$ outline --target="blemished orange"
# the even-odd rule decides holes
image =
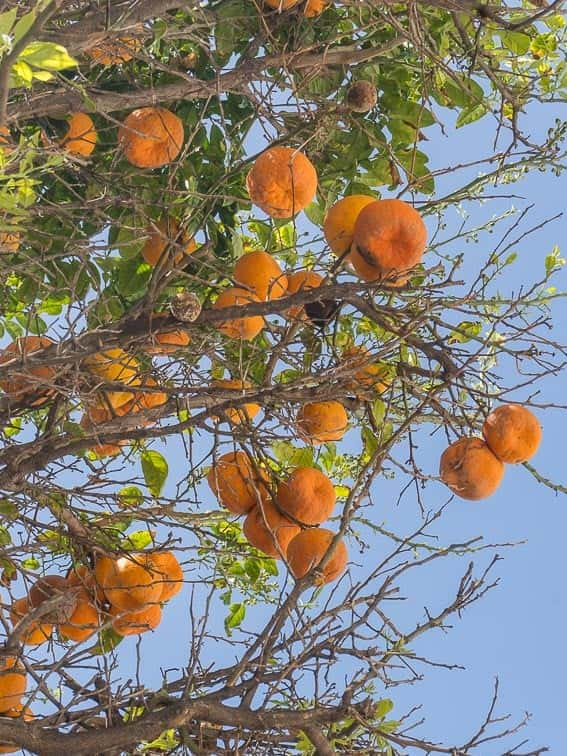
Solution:
[[[10,377],[0,381],[0,387],[14,402],[25,401],[29,402],[30,406],[39,406],[52,396],[54,390],[48,386],[54,381],[56,374],[56,368],[51,366],[43,366],[31,367],[26,364],[26,357],[39,352],[55,344],[50,338],[43,336],[25,336],[19,338],[7,346],[0,355],[0,365],[4,364],[18,358],[10,367]]]
[[[174,262],[176,265],[183,261],[185,255],[190,255],[199,247],[194,239],[184,232],[180,234],[180,229],[178,221],[171,217],[165,217],[151,224],[146,231],[147,238],[141,252],[143,258],[149,265],[154,266],[158,263],[167,247],[172,245],[175,251]]]
[[[319,16],[328,6],[331,0],[308,0],[305,4],[303,9],[303,13],[306,18],[311,18]]]
[[[295,294],[301,291],[312,289],[320,287],[323,282],[323,277],[314,271],[310,270],[300,270],[287,275],[288,284],[287,295]],[[290,319],[306,319],[303,305],[294,305],[287,310],[286,317]]]
[[[260,405],[254,402],[245,402],[236,407],[229,407],[223,410],[229,422],[234,425],[251,420],[257,415],[260,410]],[[239,391],[247,390],[253,388],[250,382],[237,379],[222,379],[212,382],[211,386],[215,388]]]
[[[374,197],[358,194],[348,196],[334,203],[325,216],[323,227],[324,236],[331,250],[335,255],[340,256],[347,252],[351,247],[353,240],[355,223],[362,209],[369,204],[375,201]]]
[[[489,497],[498,489],[504,474],[504,465],[493,453],[486,443],[481,438],[466,437],[453,442],[443,453],[440,462],[440,477],[453,493],[461,498],[471,500],[479,500]]]
[[[264,251],[252,251],[239,258],[234,268],[233,279],[236,285],[249,290],[261,300],[272,300],[284,296],[288,287],[287,277],[282,271],[278,263],[271,254]]]
[[[133,165],[140,168],[156,168],[161,167],[175,160],[181,151],[184,140],[184,130],[182,120],[176,115],[163,107],[143,107],[130,113],[120,127],[118,133],[118,138],[126,159]]]
[[[332,543],[336,533],[324,528],[303,529],[290,543],[287,552],[287,561],[289,569],[296,579],[302,578],[319,565]],[[319,574],[315,573],[314,585],[322,585],[333,581],[339,577],[344,571],[348,562],[348,552],[343,540],[338,540],[329,559]]]
[[[4,712],[17,707],[21,704],[21,700],[26,690],[26,681],[27,677],[25,671],[20,668],[13,668],[9,670],[0,672],[0,712]]]
[[[168,601],[180,592],[183,586],[184,574],[177,558],[171,551],[161,551],[148,554],[148,559],[155,576],[155,581],[162,586],[162,592],[160,598],[161,603]]]
[[[61,141],[61,145],[67,152],[84,157],[91,155],[95,148],[97,141],[97,133],[92,119],[87,113],[73,113],[68,120],[68,129]]]
[[[12,232],[2,231],[0,234],[0,253],[4,252],[13,253],[17,252],[20,246],[21,241],[21,237],[20,233],[16,231]]]
[[[286,555],[289,543],[300,531],[300,527],[281,514],[270,500],[266,499],[262,504],[254,507],[248,514],[243,523],[243,533],[250,544],[267,555],[276,559]]]
[[[139,610],[130,612],[126,612],[116,607],[111,607],[110,616],[113,617],[112,626],[115,631],[124,636],[137,635],[153,630],[161,623],[162,609],[158,603],[146,606]]]
[[[29,592],[29,603],[32,608],[38,608],[51,599],[57,599],[57,605],[42,616],[42,621],[58,624],[67,622],[75,610],[77,605],[77,597],[73,591],[69,590],[69,586],[65,578],[60,575],[51,574],[40,577],[32,586]]]
[[[307,157],[300,151],[290,147],[276,146],[265,151],[256,160],[246,179],[246,184],[251,201],[272,218],[291,218],[310,204],[316,195],[318,179],[316,169]]]
[[[331,516],[336,502],[336,492],[330,479],[322,472],[315,468],[303,467],[292,471],[287,478],[279,482],[276,495],[276,501],[281,512],[305,525],[319,525]]]
[[[343,363],[355,370],[353,377],[348,379],[347,389],[359,399],[371,399],[374,394],[381,394],[389,388],[395,376],[395,368],[387,363],[379,361],[372,361],[372,357],[366,348],[359,346],[352,346],[345,350],[342,355]]]
[[[2,712],[1,716],[15,719],[22,718],[24,722],[30,721],[34,719],[34,716],[29,707],[24,707],[20,702],[20,704]],[[8,754],[20,752],[20,746],[7,742],[3,742],[0,746],[0,754]]]
[[[168,313],[154,313],[152,316],[152,329],[150,337],[151,341],[144,346],[144,351],[150,355],[159,356],[174,354],[180,349],[188,346],[191,342],[191,338],[188,332],[183,327],[174,325],[161,329],[160,324],[160,320],[168,317]]]
[[[23,645],[39,645],[47,641],[51,637],[54,626],[50,623],[33,620],[27,627],[21,638]],[[11,621],[14,626],[25,616],[32,611],[28,597],[24,597],[14,601],[10,609],[10,617]]]
[[[348,417],[345,407],[340,402],[333,400],[310,402],[303,405],[296,416],[296,426],[300,437],[305,441],[315,446],[328,442],[340,440],[346,432],[348,425]]]
[[[527,461],[535,455],[540,444],[542,436],[542,429],[536,416],[528,409],[519,405],[503,405],[492,411],[485,420],[483,427],[483,437],[491,450],[503,463],[522,463]]]
[[[130,61],[135,53],[141,48],[143,42],[139,39],[134,37],[119,37],[114,40],[108,39],[86,50],[85,54],[97,64],[108,66],[121,64]]]
[[[359,276],[366,281],[376,281],[406,272],[421,262],[427,243],[427,230],[419,213],[409,203],[396,199],[387,199],[371,202],[359,212],[354,229],[353,244],[348,258]]]
[[[90,593],[82,588],[77,588],[77,601],[75,610],[66,622],[59,625],[59,633],[63,640],[71,640],[77,642],[81,642],[88,639],[97,631],[100,626],[100,619],[98,610]]]
[[[125,557],[119,557],[108,561],[101,559],[97,560],[95,567],[95,575],[97,582],[103,591],[110,604],[115,607],[127,611],[136,611],[150,604],[159,603],[162,592],[163,585],[152,571],[151,563],[147,555],[132,555]]]
[[[235,452],[229,452],[215,460],[207,476],[207,481],[212,491],[223,506],[234,514],[240,515],[245,514],[261,501],[267,500],[269,493],[266,485],[268,481],[268,474],[259,467],[254,468],[245,451],[240,450]]]
[[[224,321],[219,321],[215,322],[215,327],[226,336],[230,338],[246,340],[251,340],[257,336],[262,330],[265,324],[263,316],[259,315],[239,317]],[[230,287],[222,292],[218,297],[213,306],[215,310],[236,306],[245,306],[251,303],[260,301],[257,296],[250,292],[238,287]]]

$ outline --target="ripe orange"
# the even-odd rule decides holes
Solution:
[[[307,0],[303,9],[303,13],[305,17],[310,18],[318,16],[324,11],[329,4],[330,0]]]
[[[5,712],[11,709],[16,708],[21,704],[21,700],[26,690],[26,681],[27,677],[25,671],[21,668],[13,668],[9,670],[0,672],[0,712]]]
[[[110,604],[119,609],[130,611],[137,611],[149,604],[159,603],[163,588],[158,576],[153,573],[151,562],[147,555],[141,554],[136,555],[132,554],[127,557],[121,557],[114,559],[102,558],[98,559],[95,568],[95,577]]]
[[[10,367],[9,378],[0,381],[0,388],[9,395],[13,402],[26,401],[32,406],[38,406],[45,402],[53,393],[53,389],[48,386],[54,381],[56,374],[56,368],[48,366],[29,367],[26,363],[26,357],[39,352],[55,344],[50,338],[43,336],[25,336],[18,339],[7,346],[0,355],[0,365],[4,364],[18,358]]]
[[[542,429],[535,415],[526,408],[518,405],[503,405],[492,411],[486,419],[483,428],[483,436],[490,449],[504,463],[523,463],[532,458],[540,445],[542,434]]]
[[[88,356],[83,363],[90,372],[107,382],[118,382],[126,385],[137,386],[141,385],[140,366],[136,359],[120,348],[114,348]],[[131,391],[104,391],[105,398],[114,410],[131,401],[136,397]]]
[[[235,407],[230,407],[224,410],[229,422],[235,425],[251,420],[257,415],[260,410],[260,405],[253,402],[247,402]],[[212,382],[211,386],[221,389],[238,390],[240,391],[252,388],[252,384],[248,381],[223,379]]]
[[[353,241],[355,223],[362,209],[376,200],[374,197],[358,194],[348,196],[334,203],[327,213],[323,225],[324,236],[331,250],[335,255],[340,256],[349,250]]]
[[[353,393],[360,400],[372,398],[373,393],[382,394],[390,386],[395,375],[395,368],[387,363],[379,361],[374,361],[368,350],[360,346],[352,346],[344,351],[342,355],[344,364],[355,370],[353,378],[348,380],[347,390]]]
[[[273,558],[280,558],[280,551],[285,557],[289,543],[301,530],[298,526],[279,512],[270,500],[266,499],[262,504],[254,507],[248,514],[243,523],[243,534],[251,545]]]
[[[225,321],[219,321],[215,323],[216,328],[229,338],[239,338],[245,340],[251,340],[259,334],[264,326],[264,318],[259,315],[235,318]],[[232,287],[223,291],[218,297],[213,306],[215,310],[221,309],[234,306],[244,306],[251,303],[260,301],[254,294],[238,287]]]
[[[90,116],[85,113],[78,112],[71,115],[68,121],[68,129],[61,143],[65,150],[73,154],[87,157],[94,151],[97,141],[97,133],[93,122]]]
[[[22,642],[26,645],[39,645],[47,641],[52,636],[53,625],[46,622],[41,622],[34,620],[28,625],[26,630],[21,637]],[[11,621],[14,626],[26,615],[32,611],[28,596],[15,600],[10,609],[10,617]]]
[[[314,445],[340,440],[346,432],[348,425],[348,416],[344,407],[340,402],[334,400],[313,402],[305,403],[296,415],[296,424],[299,436],[305,441]]]
[[[34,609],[40,607],[46,602],[56,598],[58,601],[55,607],[41,617],[42,621],[57,624],[67,622],[75,610],[77,605],[77,595],[71,590],[65,578],[59,575],[45,575],[37,580],[32,586],[29,592],[29,600],[30,606]]]
[[[161,551],[148,554],[148,558],[157,583],[161,585],[162,591],[160,598],[160,602],[166,602],[182,590],[183,585],[184,575],[180,564],[175,555],[170,551]]]
[[[323,283],[323,277],[314,271],[310,270],[301,270],[288,275],[288,284],[287,295],[295,294],[301,291],[317,288]],[[306,317],[303,305],[294,305],[287,310],[286,316],[290,319],[294,319],[298,318],[305,319]]]
[[[9,127],[5,126],[0,126],[0,149],[3,151],[4,155],[8,155],[12,153],[14,149],[11,133]]]
[[[271,300],[284,296],[288,286],[287,276],[283,273],[277,261],[268,253],[264,251],[252,251],[239,258],[235,266],[233,277],[235,284],[251,291],[261,300]]]
[[[159,604],[151,604],[137,611],[126,612],[113,606],[110,611],[110,616],[114,618],[112,622],[112,626],[115,631],[124,636],[138,635],[148,631],[153,630],[160,624],[162,612],[161,608]]]
[[[238,515],[245,514],[251,510],[259,501],[265,501],[269,496],[267,487],[268,475],[260,468],[254,468],[246,453],[242,451],[237,451],[224,454],[214,462],[207,476],[209,486],[221,504],[231,512]]]
[[[0,253],[13,253],[18,251],[21,241],[21,236],[19,232],[12,232],[2,231],[0,234]]]
[[[153,377],[146,377],[143,383],[144,391],[136,392],[136,398],[134,401],[132,409],[134,412],[146,409],[152,409],[156,407],[161,406],[167,402],[169,398],[168,393],[160,390],[145,390],[146,389],[158,389],[158,383]]]
[[[264,0],[265,4],[269,7],[281,11],[286,10],[296,5],[300,0]]]
[[[85,54],[92,59],[94,63],[106,66],[122,64],[131,60],[133,56],[142,46],[142,40],[132,37],[119,37],[114,40],[109,39],[104,41],[97,45],[86,50]]]
[[[144,259],[149,265],[153,266],[157,265],[165,250],[171,245],[175,251],[174,264],[180,264],[185,255],[190,255],[199,247],[194,239],[184,232],[180,234],[178,221],[171,217],[165,217],[151,224],[146,230],[147,238],[141,253]]]
[[[289,568],[296,579],[302,578],[320,563],[328,550],[335,535],[332,531],[322,528],[304,529],[290,542],[287,552],[287,560]],[[343,573],[348,561],[348,552],[343,541],[339,539],[329,560],[323,568],[321,574],[317,574],[313,582],[317,585],[322,585],[333,581]]]
[[[79,587],[88,594],[93,602],[100,606],[105,603],[105,597],[103,592],[97,584],[93,570],[85,564],[79,564],[70,570],[66,578],[69,586],[72,588]]]
[[[504,465],[493,453],[483,439],[472,438],[462,438],[453,443],[443,452],[440,462],[440,477],[453,493],[462,498],[472,500],[477,500],[489,497],[496,491],[502,480],[504,473]]]
[[[168,313],[154,313],[152,316],[152,323],[151,342],[144,346],[144,351],[151,355],[165,355],[174,354],[181,348],[188,346],[191,341],[190,335],[185,329],[180,326],[170,326],[161,330],[159,325],[160,320],[168,317]]]
[[[125,157],[132,165],[142,168],[157,168],[174,161],[182,149],[184,138],[184,131],[182,121],[175,114],[168,110],[160,107],[145,107],[133,111],[127,117],[119,129],[118,138],[124,152]]]
[[[265,151],[256,160],[246,179],[246,183],[251,201],[272,218],[289,218],[300,212],[314,199],[317,189],[317,173],[313,165],[305,155],[296,149],[288,147],[276,146]]]
[[[427,244],[427,231],[420,214],[409,204],[397,199],[387,199],[371,202],[360,211],[355,224],[353,243],[349,258],[359,276],[366,281],[375,281],[408,271],[420,263]]]
[[[82,417],[80,421],[80,425],[86,433],[90,433],[101,422],[103,423],[111,420],[118,415],[113,415],[110,411],[106,411],[102,409],[89,408],[87,412]],[[111,456],[115,456],[119,454],[122,446],[126,445],[127,441],[121,439],[114,442],[106,443],[98,443],[89,448],[97,457],[101,458]],[[129,405],[123,405],[126,409]]]
[[[280,481],[277,488],[276,499],[280,511],[305,525],[319,525],[331,516],[336,502],[336,492],[330,479],[322,472],[314,468],[304,467],[293,470],[286,480]]]
[[[72,613],[67,622],[62,623],[59,627],[59,632],[63,640],[71,640],[77,642],[81,642],[91,637],[98,629],[100,625],[100,619],[98,610],[91,595],[85,589],[77,588],[77,599],[75,611]]]

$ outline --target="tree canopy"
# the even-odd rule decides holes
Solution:
[[[520,464],[546,488],[565,494],[531,459],[545,430],[546,388],[563,367],[566,353],[552,329],[557,275],[564,263],[559,248],[539,249],[541,275],[512,291],[507,282],[521,248],[556,218],[532,221],[531,209],[514,191],[514,184],[534,171],[562,175],[566,124],[554,116],[567,91],[563,2],[540,0],[381,0],[138,0],[7,0],[0,15],[0,570],[0,744],[39,753],[335,754],[484,753],[488,741],[517,756],[523,718],[502,722],[495,714],[497,691],[484,721],[466,713],[462,742],[451,742],[395,702],[397,687],[418,680],[435,663],[420,652],[421,637],[447,629],[497,585],[500,553],[512,544],[488,545],[481,536],[449,543],[441,530],[447,512],[506,487],[506,465]],[[160,657],[160,619],[175,612],[175,668],[164,669]],[[458,162],[440,163],[443,147],[468,129],[484,136]],[[411,592],[413,577],[440,565],[447,580],[423,596]],[[425,464],[421,448],[439,448],[440,468]],[[534,137],[530,124],[535,113],[543,129]]]

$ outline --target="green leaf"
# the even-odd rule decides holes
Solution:
[[[18,60],[23,60],[29,65],[42,70],[55,71],[67,69],[78,65],[77,61],[69,55],[65,47],[56,43],[39,41],[34,41],[27,45],[20,55]]]
[[[461,111],[456,121],[456,128],[462,127],[482,118],[488,111],[485,105],[482,103]]]
[[[376,719],[382,719],[393,709],[394,705],[393,701],[389,699],[382,699],[377,702],[374,715]]]
[[[297,448],[287,441],[277,441],[272,444],[272,449],[277,460],[286,466],[297,467],[309,467],[313,465],[314,455],[312,447],[302,448]]]
[[[20,86],[27,87],[31,87],[33,80],[33,69],[26,63],[24,61],[18,60],[12,67],[10,78],[10,85],[15,87]]]
[[[36,19],[37,11],[34,9],[20,18],[13,28],[12,35],[13,33],[14,42],[17,42],[26,35],[32,26]]]
[[[553,272],[560,269],[561,267],[565,265],[566,260],[560,257],[560,249],[558,246],[554,246],[550,254],[545,257],[545,270],[547,275],[549,275]]]
[[[0,15],[0,35],[9,34],[16,20],[17,14],[17,8],[15,7],[1,14]]]
[[[500,31],[499,34],[503,46],[512,52],[517,55],[523,55],[527,53],[530,48],[531,40],[528,35],[520,32],[512,31]]]
[[[19,511],[17,505],[13,502],[8,499],[0,499],[0,515],[6,518],[10,519],[14,519],[18,517]]]
[[[35,557],[31,557],[26,559],[22,561],[22,567],[26,570],[38,570],[40,567],[40,562]]]
[[[3,432],[7,437],[11,437],[15,436],[20,433],[22,426],[22,416],[18,416],[10,419],[9,424],[4,428]]]
[[[121,546],[123,549],[133,551],[141,551],[154,542],[151,533],[147,530],[140,530],[128,535],[128,536],[122,540]]]
[[[229,614],[225,619],[225,630],[230,637],[231,630],[241,625],[245,617],[246,611],[246,606],[242,603],[231,604]]]
[[[118,646],[125,637],[118,633],[111,627],[109,627],[101,630],[98,635],[98,643],[91,647],[89,651],[91,655],[103,655],[109,652]]]
[[[251,582],[256,582],[259,577],[261,573],[261,569],[258,560],[254,558],[247,558],[244,563],[244,568],[246,573],[250,579]]]
[[[145,481],[151,493],[155,497],[159,497],[168,474],[168,463],[161,453],[153,450],[144,450],[141,456],[141,461],[142,469]]]
[[[448,339],[448,343],[466,343],[479,335],[482,329],[482,324],[477,321],[464,321],[455,327],[455,331],[453,333]]]
[[[384,419],[386,411],[386,406],[385,402],[378,398],[379,399],[374,400],[371,406],[372,415],[377,425],[381,425]]]
[[[4,546],[9,545],[12,541],[11,536],[9,532],[5,527],[0,525],[0,546]]]
[[[117,497],[119,505],[123,507],[136,507],[141,505],[144,500],[144,495],[140,488],[133,485],[123,487],[118,493]]]

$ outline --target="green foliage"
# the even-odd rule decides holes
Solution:
[[[154,450],[145,449],[141,455],[141,462],[144,478],[150,492],[155,497],[159,497],[168,475],[169,469],[167,461],[161,453]]]

